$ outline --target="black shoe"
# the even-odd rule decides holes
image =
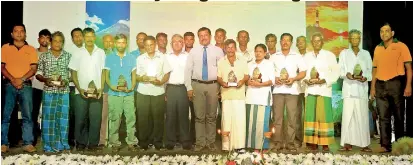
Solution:
[[[169,150],[173,150],[175,147],[172,145],[166,145],[166,149]]]
[[[185,150],[191,150],[192,149],[192,145],[184,145],[181,147]]]
[[[81,144],[77,144],[76,149],[77,151],[81,151],[85,150],[86,146]]]
[[[88,146],[88,150],[93,151],[101,151],[103,148],[96,145],[90,145],[92,146]]]
[[[162,146],[160,147],[155,147],[156,150],[161,151],[165,151],[166,149],[166,148]]]
[[[175,146],[177,148],[182,148],[182,144],[180,143],[176,143]]]

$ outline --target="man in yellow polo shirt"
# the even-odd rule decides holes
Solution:
[[[26,38],[26,30],[24,24],[15,24],[11,34],[14,42],[3,45],[1,49],[1,69],[2,75],[6,77],[5,92],[5,104],[1,124],[1,152],[3,153],[8,151],[9,142],[8,141],[8,136],[11,114],[14,110],[15,102],[19,101],[21,109],[23,124],[22,130],[23,134],[23,150],[27,152],[35,152],[36,150],[33,146],[33,126],[32,111],[33,107],[32,102],[32,90],[30,78],[36,73],[38,59],[36,49],[28,44],[25,40]]]
[[[403,43],[394,38],[394,32],[389,24],[385,23],[380,29],[380,35],[382,42],[375,48],[373,60],[373,74],[371,86],[371,98],[376,100],[377,107],[379,112],[380,130],[380,142],[382,147],[380,152],[391,152],[391,116],[394,115],[394,127],[396,140],[400,138],[404,135],[404,97],[411,97],[411,90],[412,70],[411,65],[412,59],[408,47]],[[403,78],[407,76],[407,81]],[[406,69],[407,73],[404,73]]]

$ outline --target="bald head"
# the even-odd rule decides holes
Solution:
[[[104,35],[102,39],[103,39],[103,44],[105,45],[103,45],[105,50],[109,49],[113,49],[114,47],[114,39],[112,35],[108,34]]]

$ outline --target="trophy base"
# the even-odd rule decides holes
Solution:
[[[91,98],[97,98],[97,94],[93,93],[87,93],[86,91],[85,95],[86,97]]]
[[[253,79],[254,81],[262,83],[262,79]]]
[[[319,81],[318,77],[317,79],[310,79],[309,81],[310,83],[314,83],[318,81]]]
[[[360,80],[364,78],[363,76],[359,76],[353,75],[353,78],[356,79],[360,79]]]
[[[61,86],[62,84],[62,82],[60,81],[51,81],[52,84],[57,86]]]
[[[288,79],[281,79],[280,81],[284,84],[285,84],[289,82]]]
[[[121,86],[117,86],[117,89],[120,90],[126,90],[127,88],[128,87]]]
[[[226,84],[230,87],[237,87],[239,85],[237,83],[233,82],[229,82]]]

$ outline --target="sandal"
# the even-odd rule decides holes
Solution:
[[[349,151],[347,147],[342,147],[337,151],[343,151],[341,152],[348,151]]]
[[[323,146],[322,151],[325,152],[330,152],[330,150],[328,146]]]
[[[360,150],[363,152],[372,152],[372,151],[369,147],[365,147]]]

